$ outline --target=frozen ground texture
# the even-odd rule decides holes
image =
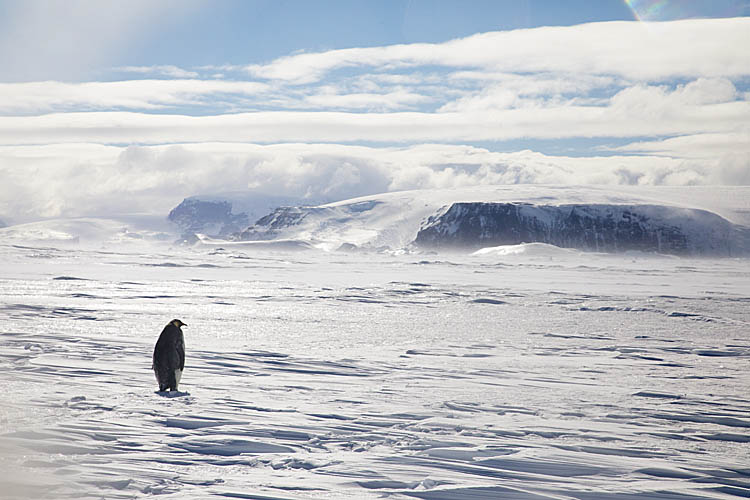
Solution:
[[[178,249],[119,240],[119,221],[78,222],[63,227],[65,234],[103,229],[107,236],[91,247],[47,238],[21,244],[19,237],[0,242],[0,497],[5,498],[272,498],[277,499],[354,498],[635,500],[737,499],[750,497],[750,260],[741,258],[695,259],[633,253],[614,255],[592,254],[540,244],[487,248],[470,255],[296,251],[307,240]],[[158,394],[149,359],[159,332],[174,317],[186,322],[187,360],[180,393]],[[413,229],[394,208],[390,219],[316,228],[333,246],[358,235],[364,241],[398,241]],[[719,197],[723,205],[706,206],[713,198],[674,190],[671,200],[713,210],[735,223],[743,223],[745,197],[742,190]],[[39,234],[49,234],[51,223],[38,223]]]
[[[690,500],[743,498],[750,494],[750,316],[750,267],[744,259],[696,260],[637,255],[619,256],[584,254],[540,244],[494,249],[463,257],[358,255],[317,252],[271,254],[207,250],[137,253],[1,245],[0,314],[0,480],[4,498],[217,498],[636,499]],[[187,361],[180,394],[157,395],[149,358],[160,329],[175,316],[186,322]]]

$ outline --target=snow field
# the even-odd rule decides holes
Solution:
[[[253,498],[374,498],[657,499],[738,498],[750,491],[748,364],[750,357],[747,259],[694,260],[635,255],[612,257],[533,247],[461,257],[248,252],[244,249],[138,253],[4,246],[0,287],[0,381],[5,395],[0,406],[0,481],[9,498]],[[174,316],[186,322],[187,359],[180,394],[158,395],[149,359],[159,331]]]

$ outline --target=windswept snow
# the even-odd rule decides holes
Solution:
[[[748,365],[750,358],[750,267],[747,259],[691,259],[638,254],[588,254],[542,245],[525,245],[459,256],[263,251],[241,247],[102,251],[41,246],[0,245],[0,482],[3,498],[270,498],[277,499],[364,498],[604,500],[641,499],[683,500],[739,498],[750,492]],[[164,324],[176,317],[186,321],[187,360],[179,394],[159,395],[150,365],[154,343]]]

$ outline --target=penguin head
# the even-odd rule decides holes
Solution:
[[[182,326],[189,326],[178,319],[173,319],[170,323],[178,328],[179,328]]]

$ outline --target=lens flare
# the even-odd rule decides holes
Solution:
[[[638,21],[666,21],[695,18],[713,18],[746,16],[750,15],[750,4],[744,0],[715,0],[709,1],[687,0],[624,0],[625,4],[629,7]]]

